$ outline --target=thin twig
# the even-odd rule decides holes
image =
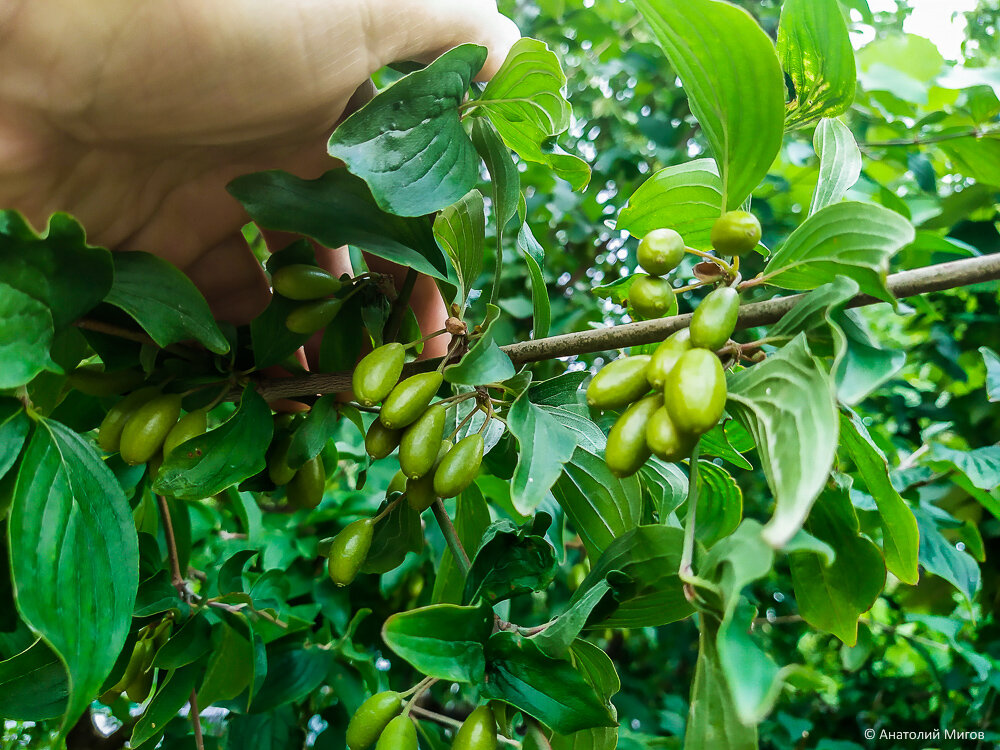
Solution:
[[[171,569],[171,581],[184,601],[189,601],[189,592],[184,578],[180,570],[179,559],[169,506],[166,497],[158,494],[157,501],[164,526],[164,533],[166,540],[169,561]]]
[[[407,272],[402,286],[392,305],[389,317],[386,323],[383,339],[387,343],[396,341],[416,282],[420,274],[415,269],[411,268]]]
[[[457,531],[443,504],[442,499],[436,499],[432,506],[432,510],[457,564],[463,576],[467,575],[471,566],[471,562],[458,536]]]
[[[204,750],[204,742],[197,700],[197,693],[193,689],[189,700],[190,706],[190,715],[194,734],[195,742],[197,750]]]

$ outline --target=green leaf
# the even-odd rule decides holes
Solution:
[[[192,664],[170,672],[164,681],[161,677],[161,684],[133,728],[130,743],[132,747],[137,747],[151,740],[161,737],[166,726],[178,713],[189,700],[192,693],[202,672],[201,665]]]
[[[768,335],[777,338],[791,337],[800,332],[810,332],[824,324],[832,326],[832,316],[834,311],[843,307],[846,302],[859,292],[858,283],[849,278],[841,276],[808,292],[779,320],[769,329]]]
[[[492,606],[499,602],[521,594],[545,590],[554,579],[557,563],[553,546],[541,535],[545,529],[532,528],[538,524],[526,524],[518,528],[510,520],[502,519],[492,524],[485,532],[479,547],[475,553],[466,580],[463,603],[471,604],[481,597]]]
[[[783,135],[785,90],[783,76],[773,44],[751,15],[741,8],[718,0],[689,0],[679,3],[668,0],[633,0],[650,25],[682,83],[692,111],[702,127],[719,168],[726,211],[738,208],[763,179],[779,151]]]
[[[261,228],[303,234],[328,247],[355,246],[372,254],[444,281],[448,280],[448,263],[434,239],[430,221],[425,217],[405,218],[388,213],[377,206],[368,187],[363,180],[342,169],[334,169],[315,180],[303,180],[282,171],[261,172],[240,177],[228,184],[228,191],[241,202],[249,214]],[[467,188],[454,197],[460,198]]]
[[[835,356],[832,370],[838,399],[843,404],[856,405],[898,373],[906,363],[907,356],[905,351],[882,348],[870,331],[866,322],[856,311],[842,309],[832,314],[831,325],[835,340]]]
[[[485,606],[474,607],[439,604],[395,614],[386,620],[382,633],[383,640],[394,652],[423,674],[443,680],[478,683],[483,679],[485,667],[484,646],[491,634],[494,620],[491,609]]]
[[[971,137],[949,140],[939,146],[948,156],[955,170],[965,176],[970,177],[980,183],[993,186],[1000,185],[1000,140],[989,137],[984,138]]]
[[[349,170],[367,182],[377,203],[384,211],[401,216],[420,216],[434,212],[457,201],[473,187],[478,178],[479,158],[460,120],[458,108],[467,93],[471,80],[486,60],[487,49],[466,43],[448,51],[426,67],[405,76],[380,93],[339,125],[329,140],[328,153],[344,162]]]
[[[711,247],[710,238],[711,227],[722,212],[722,185],[715,162],[711,159],[697,159],[657,171],[636,189],[618,216],[616,229],[626,230],[636,237],[642,237],[657,228],[669,227],[680,233],[689,247],[706,250]]]
[[[155,492],[183,499],[199,499],[212,496],[262,471],[266,465],[265,455],[272,436],[273,426],[270,409],[251,384],[244,389],[238,410],[223,424],[178,446],[164,462],[154,485]]]
[[[440,211],[434,220],[433,231],[438,243],[451,260],[457,272],[460,289],[459,303],[464,304],[483,268],[486,220],[483,195],[474,188],[453,204]]]
[[[503,64],[490,81],[480,97],[467,105],[485,111],[505,144],[526,160],[549,166],[558,176],[569,181],[574,190],[582,190],[589,182],[590,168],[575,156],[543,150],[543,143],[567,130],[570,123],[571,108],[565,96],[566,79],[557,57],[544,42],[524,37],[514,44]]]
[[[476,548],[491,521],[490,510],[478,486],[474,483],[457,497],[453,520],[459,539],[466,550]],[[431,600],[435,603],[444,603],[461,604],[465,581],[464,573],[459,569],[449,548],[446,548],[437,569]]]
[[[544,655],[535,643],[508,632],[500,632],[489,638],[486,648],[486,680],[479,686],[482,697],[501,700],[530,715],[559,733],[566,734],[589,728],[615,725],[615,718],[609,702],[600,698],[580,670],[567,661],[552,659]]]
[[[511,498],[518,511],[525,515],[530,514],[545,498],[562,473],[563,466],[573,455],[578,443],[577,437],[542,408],[531,402],[531,390],[526,390],[520,394],[514,402],[507,417],[508,427],[521,446],[511,483]]]
[[[106,249],[87,246],[84,230],[76,220],[63,212],[51,215],[46,232],[37,234],[17,211],[0,210],[0,280],[48,308],[56,331],[61,330],[89,311],[101,301],[111,288],[113,274],[111,255]]]
[[[256,750],[286,750],[303,747],[306,739],[294,706],[285,705],[269,713],[240,716],[236,715],[228,723],[228,728],[226,749],[233,750],[252,747]],[[320,747],[318,741],[315,746]]]
[[[218,701],[235,699],[253,682],[255,664],[254,645],[246,635],[229,624],[224,624],[213,631],[213,642],[206,669],[205,677],[197,694],[199,708],[203,709]]]
[[[836,0],[787,0],[782,5],[777,37],[777,50],[781,65],[794,93],[794,98],[786,104],[786,127],[790,129],[804,126],[822,117],[833,117],[846,111],[854,100],[857,77],[853,48],[845,19]]]
[[[332,660],[330,651],[314,646],[306,646],[297,642],[278,641],[267,646],[267,674],[254,696],[250,708],[251,713],[259,713],[272,710],[283,704],[299,702],[315,691],[324,681],[330,668]],[[255,602],[259,599],[255,595]]]
[[[828,206],[838,203],[858,180],[862,167],[861,153],[853,134],[840,120],[825,118],[818,123],[813,136],[813,147],[820,160],[819,175],[809,212],[810,215]]]
[[[548,336],[551,323],[551,307],[547,289],[542,271],[544,259],[544,250],[534,237],[528,224],[523,223],[518,233],[517,244],[527,267],[531,285],[533,312],[533,326],[532,337],[537,339]]]
[[[229,344],[216,323],[205,299],[188,277],[167,261],[145,252],[123,252],[114,254],[114,283],[105,301],[128,313],[161,347],[189,339],[195,339],[217,354],[229,352]]]
[[[795,230],[772,257],[763,271],[770,284],[788,289],[809,290],[843,275],[856,280],[863,292],[890,302],[894,299],[885,285],[889,259],[914,239],[915,233],[909,221],[894,212],[877,205],[852,202],[840,202],[817,211]]]
[[[0,398],[0,478],[4,477],[14,464],[21,452],[28,434],[31,424],[20,402],[11,398]],[[0,518],[5,514],[0,513]]]
[[[612,589],[607,580],[602,580],[587,589],[585,593],[574,599],[570,606],[550,625],[540,633],[531,638],[548,657],[557,658],[563,657],[585,626],[593,611]]]
[[[346,300],[336,318],[336,324],[328,326],[324,331],[319,354],[320,372],[336,372],[351,371],[360,358],[362,347],[368,337],[362,333],[364,328],[363,309],[364,305],[360,294]]]
[[[52,318],[48,308],[33,298],[4,283],[0,283],[0,388],[12,388],[26,384],[42,371],[61,372],[62,368],[51,359],[49,354],[54,334]]]
[[[360,572],[381,574],[395,569],[402,563],[408,552],[418,552],[423,548],[424,534],[419,513],[409,506],[405,501],[398,504],[375,525],[371,547]]]
[[[750,462],[737,450],[733,446],[725,428],[736,423],[730,420],[719,424],[699,439],[699,452],[701,456],[713,456],[721,458],[742,469],[749,470],[753,468]]]
[[[1000,485],[1000,445],[992,445],[968,451],[951,449],[941,445],[934,445],[930,454],[930,461],[934,464],[944,465],[945,468],[953,468],[964,474],[975,487],[982,490],[993,490]]]
[[[612,474],[602,458],[581,447],[577,447],[564,467],[564,471],[552,488],[552,493],[569,518],[573,527],[581,537],[589,555],[595,558],[615,539],[638,525],[641,513],[642,497],[639,481],[634,477],[619,479]]]
[[[463,385],[479,385],[506,380],[514,375],[516,371],[510,359],[493,340],[492,335],[486,334],[476,342],[467,354],[456,364],[447,366],[444,371],[445,380],[449,383]]]
[[[196,661],[211,649],[212,630],[204,614],[196,614],[183,624],[157,652],[154,659],[154,665],[162,669],[176,669]]]
[[[1000,401],[1000,357],[990,348],[983,346],[978,349],[983,357],[986,368],[986,389],[989,401],[994,402]]]
[[[520,194],[520,177],[509,150],[488,118],[477,118],[472,121],[472,141],[489,172],[492,194],[492,212],[496,221],[498,236],[502,236],[502,231],[511,219],[516,216]]]
[[[58,718],[66,709],[68,686],[65,668],[58,658],[44,641],[38,639],[30,647],[6,660],[0,661],[0,703],[4,719],[23,721],[38,721]]]
[[[20,464],[8,527],[11,568],[17,605],[23,620],[42,636],[66,666],[71,684],[61,731],[63,737],[83,713],[113,667],[128,634],[138,583],[138,543],[130,509],[117,480],[87,441],[57,422],[42,420],[37,424]]]
[[[846,492],[831,491],[822,495],[814,505],[805,526],[805,531],[833,547],[837,556],[829,565],[818,553],[810,551],[792,552],[789,557],[792,580],[799,612],[806,621],[814,627],[833,634],[850,647],[857,643],[857,617],[871,608],[884,587],[886,574],[880,551],[871,541],[860,535],[857,517]]]
[[[914,511],[920,534],[920,544],[919,561],[928,571],[943,578],[954,586],[965,598],[970,606],[981,584],[981,575],[980,568],[969,554],[958,549],[942,535],[933,517],[924,509],[918,509]]]
[[[785,545],[801,527],[814,500],[825,485],[833,464],[838,438],[838,415],[829,377],[820,361],[811,354],[803,334],[799,334],[793,341],[761,363],[730,377],[727,409],[753,434],[766,477],[776,502],[774,514],[764,530],[766,540],[776,548]]]
[[[700,487],[697,500],[696,524],[696,538],[708,548],[734,531],[742,519],[743,505],[743,494],[735,480],[725,469],[708,461],[699,461],[699,477]]]
[[[590,642],[579,639],[572,644],[571,658],[581,673],[603,701],[610,703],[611,699],[622,687],[613,662],[605,652]],[[619,729],[615,727],[598,727],[582,730],[568,735],[554,734],[551,739],[551,750],[614,750],[618,747]],[[617,721],[617,710],[611,705],[612,715]],[[642,750],[653,750],[653,745],[646,745]],[[522,749],[528,746],[522,742]]]
[[[321,397],[314,403],[305,419],[293,434],[287,454],[287,463],[292,469],[296,469],[320,454],[324,447],[334,434],[339,420],[338,403],[336,394],[328,394]]]
[[[646,525],[634,528],[615,539],[594,562],[592,569],[570,600],[571,607],[584,598],[592,587],[597,586],[606,579],[613,591],[613,596],[606,597],[599,606],[595,607],[587,627],[653,627],[683,619],[693,612],[692,606],[685,598],[679,572],[683,541],[683,530],[661,525]]]
[[[867,429],[856,414],[841,414],[841,441],[850,454],[869,492],[876,502],[881,519],[883,538],[883,548],[886,567],[898,578],[905,583],[915,586],[919,577],[918,565],[919,535],[915,517],[890,480],[885,456],[872,440]]]

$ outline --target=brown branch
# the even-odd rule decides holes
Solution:
[[[179,558],[169,507],[165,496],[157,494],[156,496],[163,523],[168,553],[168,557],[171,569],[171,581],[184,601],[188,601],[189,595],[185,581],[180,569]]]
[[[517,343],[501,347],[515,365],[576,355],[600,352],[638,345],[662,342],[670,334],[689,325],[692,316],[688,314],[560,335]],[[889,290],[899,299],[1000,279],[1000,252],[901,272],[889,276],[887,282]],[[351,375],[348,371],[260,381],[258,389],[267,400],[345,391],[350,388]],[[776,322],[791,310],[806,295],[795,294],[747,304],[741,307],[737,328],[746,329]],[[876,304],[883,301],[862,293],[849,301],[847,307],[858,307]],[[433,359],[409,364],[405,374],[431,369],[437,364]]]
[[[949,133],[945,133],[923,136],[918,136],[880,141],[862,142],[858,144],[860,148],[874,148],[900,146],[911,146],[931,144],[965,138],[982,138],[994,135],[995,131],[984,131],[974,128],[969,130]]]
[[[189,699],[190,709],[190,716],[197,750],[204,750],[205,747],[200,719],[200,713],[197,701],[197,692],[193,689]]]

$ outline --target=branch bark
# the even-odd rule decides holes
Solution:
[[[638,345],[660,342],[672,333],[690,324],[691,313],[676,316],[560,335],[512,344],[501,348],[515,365],[576,355],[600,352]],[[888,288],[899,299],[1000,279],[1000,252],[901,272],[888,276]],[[305,396],[350,390],[351,373],[330,373],[291,378],[261,381],[257,388],[267,400]],[[776,322],[803,298],[804,294],[794,294],[741,306],[737,329],[745,329]],[[848,302],[848,307],[859,307],[881,303],[879,299],[862,294]],[[437,364],[432,359],[409,365],[405,375],[432,368]]]

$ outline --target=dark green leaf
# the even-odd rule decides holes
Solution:
[[[156,653],[154,662],[155,666],[164,669],[175,669],[192,663],[208,652],[212,644],[212,633],[210,625],[203,614],[197,614],[182,625]]]
[[[254,714],[269,711],[283,704],[299,702],[321,685],[326,677],[331,664],[331,653],[327,650],[313,646],[308,648],[299,643],[278,642],[269,646],[267,650],[267,674],[253,698],[250,709]]]
[[[564,656],[586,624],[594,609],[612,589],[606,580],[601,580],[589,588],[583,595],[576,597],[568,608],[555,619],[553,623],[540,633],[531,638],[548,657],[557,658]]]
[[[473,603],[481,596],[491,605],[520,594],[544,590],[553,580],[557,566],[554,548],[538,532],[532,533],[531,523],[519,528],[506,519],[501,519],[486,530],[479,548],[474,555],[471,567],[467,575],[463,603]]]
[[[376,201],[383,210],[401,216],[420,216],[434,212],[457,201],[472,188],[478,178],[479,158],[461,123],[458,107],[465,96],[472,79],[486,60],[486,48],[466,43],[448,51],[426,67],[405,76],[383,91],[338,126],[328,144],[329,155],[342,160],[350,171],[367,182]]]
[[[457,272],[460,289],[459,303],[464,304],[483,268],[483,257],[485,249],[485,234],[486,222],[483,196],[478,190],[473,189],[451,205],[439,212],[434,221],[433,229],[436,240],[451,261]]]
[[[368,187],[364,181],[343,169],[335,169],[315,180],[303,180],[287,173],[278,171],[256,173],[238,178],[229,184],[228,189],[244,206],[252,218],[264,228],[304,234],[329,247],[352,245],[380,257],[442,280],[448,279],[448,266],[444,255],[434,240],[430,222],[426,217],[407,218],[395,216],[380,209],[375,203]],[[455,199],[466,193],[467,187]]]
[[[67,666],[71,685],[61,733],[68,732],[89,704],[114,665],[127,637],[138,584],[138,540],[129,507],[116,478],[86,441],[57,422],[43,420],[38,423],[22,459],[16,483],[8,530],[12,573],[18,609],[23,619],[44,638]]]
[[[182,499],[198,499],[212,496],[262,471],[266,467],[265,455],[272,436],[273,426],[270,409],[251,384],[244,390],[238,411],[220,426],[202,435],[187,441],[178,446],[164,462],[154,485],[155,491]]]
[[[476,342],[458,364],[446,366],[444,373],[446,381],[453,384],[468,385],[479,385],[507,380],[515,374],[515,369],[510,359],[493,340],[488,334]]]
[[[566,661],[546,657],[534,642],[507,632],[500,632],[490,638],[486,648],[486,680],[479,688],[484,697],[502,700],[532,716],[558,732],[566,734],[588,728],[615,725],[615,718],[609,702],[601,699],[579,670]]]
[[[191,664],[169,673],[165,681],[161,680],[161,684],[145,709],[132,731],[130,743],[133,748],[161,736],[168,722],[175,717],[183,706],[188,702],[202,672],[201,665]]]
[[[53,324],[49,309],[33,298],[5,284],[0,282],[0,388],[12,388],[26,384],[41,372],[46,370],[59,373],[63,370],[49,356],[53,338]]]
[[[725,469],[708,461],[699,461],[700,468],[699,475],[700,486],[697,500],[696,527],[696,538],[708,548],[720,539],[727,536],[734,531],[742,519],[743,503],[743,494],[735,480]]]
[[[361,571],[365,573],[384,573],[394,569],[400,565],[408,552],[418,552],[423,548],[424,537],[419,513],[411,508],[407,502],[400,502],[375,525],[372,544]]]
[[[446,604],[437,604],[396,614],[387,619],[382,632],[383,640],[394,652],[423,674],[445,680],[478,683],[483,679],[485,666],[484,646],[492,631],[494,619],[490,608],[486,606],[469,607]]]
[[[211,654],[208,660],[205,677],[198,691],[198,700],[199,708],[206,707],[218,701],[234,699],[250,685],[254,677],[255,663],[254,645],[248,637],[227,624],[213,630],[213,641]]]
[[[304,747],[305,736],[299,725],[298,717],[293,706],[287,705],[268,713],[233,717],[228,724],[226,747],[230,750],[241,750],[252,747],[256,750],[293,750]]]
[[[563,466],[573,455],[578,443],[576,436],[552,417],[547,411],[531,402],[530,388],[518,396],[511,408],[507,418],[509,429],[520,445],[517,464],[511,482],[511,498],[518,511],[526,515],[532,512],[544,499],[561,474]]]
[[[773,44],[751,15],[741,8],[718,0],[686,0],[683,4],[665,0],[635,0],[635,4],[651,27],[682,83],[692,111],[702,127],[719,168],[726,210],[737,209],[765,176],[780,148],[783,133],[785,89],[782,73]]]
[[[353,370],[360,357],[363,344],[367,337],[363,332],[364,324],[362,313],[363,305],[361,296],[357,295],[347,300],[336,317],[336,324],[328,326],[323,335],[319,354],[320,372],[337,372]]]
[[[106,298],[107,302],[125,311],[162,347],[188,339],[195,339],[215,353],[222,354],[229,350],[229,344],[216,323],[205,299],[188,277],[167,261],[145,252],[124,252],[114,254],[114,283]]]
[[[474,484],[459,495],[456,501],[456,509],[453,515],[453,520],[459,539],[466,550],[475,549],[491,521],[490,510],[479,488]],[[446,548],[438,566],[431,599],[433,603],[444,603],[461,604],[465,581],[464,573],[458,568],[450,549]]]
[[[853,48],[846,23],[837,0],[787,0],[782,6],[777,38],[777,50],[784,73],[790,80],[794,93],[794,99],[786,104],[786,127],[791,128],[801,127],[822,117],[833,117],[847,110],[853,101],[857,82]]]
[[[21,403],[15,399],[9,398],[0,398],[0,479],[6,474],[14,464],[24,445],[31,423],[25,412]]]
[[[297,334],[289,330],[286,324],[287,315],[302,303],[275,294],[271,298],[268,307],[250,322],[250,329],[255,364],[258,369],[281,363],[303,345],[310,338],[310,334]],[[315,265],[315,251],[309,240],[300,240],[271,255],[268,259],[266,265],[268,272],[272,275],[283,266],[295,264]],[[256,186],[259,177],[261,182],[268,177],[269,173],[262,175],[252,175],[241,179],[249,181],[251,186]],[[334,326],[330,329],[339,329]]]
[[[958,549],[944,537],[932,516],[922,509],[916,509],[914,513],[919,528],[920,542],[919,561],[928,571],[943,578],[953,585],[964,597],[971,604],[981,584],[981,572],[974,559],[966,552]]]
[[[291,468],[296,469],[319,454],[333,435],[339,420],[339,413],[337,409],[337,395],[329,394],[319,398],[314,404],[304,420],[295,431],[288,449],[287,462]]]
[[[37,721],[57,718],[66,711],[68,688],[65,668],[58,658],[42,640],[38,640],[27,649],[0,663],[0,710],[5,719],[24,721]]]

